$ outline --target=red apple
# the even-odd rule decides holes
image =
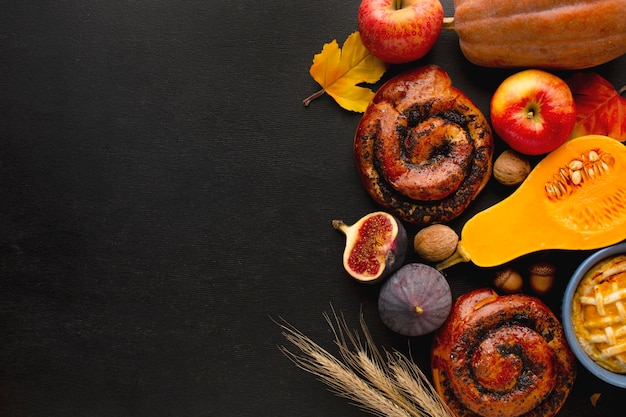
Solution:
[[[397,64],[411,62],[423,57],[430,51],[436,42],[442,29],[444,13],[443,8],[439,0],[362,0],[358,12],[358,26],[363,44],[371,54],[383,61],[392,64]]]
[[[576,109],[572,94],[567,84],[557,76],[542,70],[528,69],[514,74],[504,80],[496,90],[492,97],[490,105],[490,116],[493,128],[496,134],[513,149],[523,154],[530,155],[542,155],[555,149],[566,141],[573,129],[576,118]]]

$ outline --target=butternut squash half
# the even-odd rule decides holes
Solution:
[[[443,269],[462,261],[470,261],[481,267],[497,266],[532,252],[551,249],[574,250],[588,250],[608,246],[626,239],[626,146],[615,139],[598,135],[588,135],[570,140],[549,154],[537,164],[523,183],[507,198],[475,215],[463,227],[456,253],[436,266]]]

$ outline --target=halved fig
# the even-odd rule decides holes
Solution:
[[[412,263],[404,266],[394,273],[383,285],[380,292],[378,302],[379,315],[384,324],[392,330],[406,336],[421,336],[432,332],[442,326],[450,313],[452,306],[452,296],[450,287],[446,279],[439,271],[432,267],[421,263]]]
[[[346,244],[343,256],[343,266],[352,277],[361,282],[371,283],[378,282],[386,278],[401,266],[404,261],[407,249],[407,233],[400,221],[393,216],[385,212],[375,212],[366,215],[352,225],[348,225],[341,220],[332,220],[332,226],[346,235]]]

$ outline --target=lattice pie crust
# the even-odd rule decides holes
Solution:
[[[594,266],[581,281],[575,293],[572,308],[572,318],[574,326],[574,331],[583,350],[600,366],[617,373],[626,373],[626,255],[620,255],[602,261]]]

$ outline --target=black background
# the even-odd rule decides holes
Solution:
[[[122,0],[8,0],[0,4],[0,415],[17,417],[208,416],[355,416],[364,414],[287,360],[276,346],[286,343],[273,319],[283,318],[333,352],[332,335],[321,314],[334,306],[356,328],[361,310],[379,346],[411,354],[427,370],[430,336],[408,339],[393,334],[380,323],[376,310],[377,287],[362,286],[348,278],[341,265],[344,237],[330,227],[331,218],[340,218],[349,223],[376,209],[360,184],[352,161],[352,137],[361,115],[343,110],[327,95],[304,107],[301,100],[320,88],[308,73],[314,54],[335,38],[341,44],[356,27],[357,0],[276,1]],[[389,68],[382,81],[403,70],[427,63],[441,64],[459,87],[488,115],[489,97],[498,84],[514,71],[485,69],[469,64],[460,53],[456,34],[444,31],[432,52],[417,63]],[[582,370],[562,416],[615,416],[623,406],[623,391],[606,385]],[[489,284],[493,272],[468,265],[454,267],[446,273],[456,296],[470,288]],[[560,269],[556,289],[544,300],[559,314],[560,295],[570,273],[585,253],[558,253]],[[510,193],[492,182],[474,204],[451,225],[458,229],[470,215]],[[619,87],[626,84],[625,56],[594,70]],[[588,400],[593,392],[602,394],[596,408]],[[452,0],[443,1],[447,16],[453,15]]]

